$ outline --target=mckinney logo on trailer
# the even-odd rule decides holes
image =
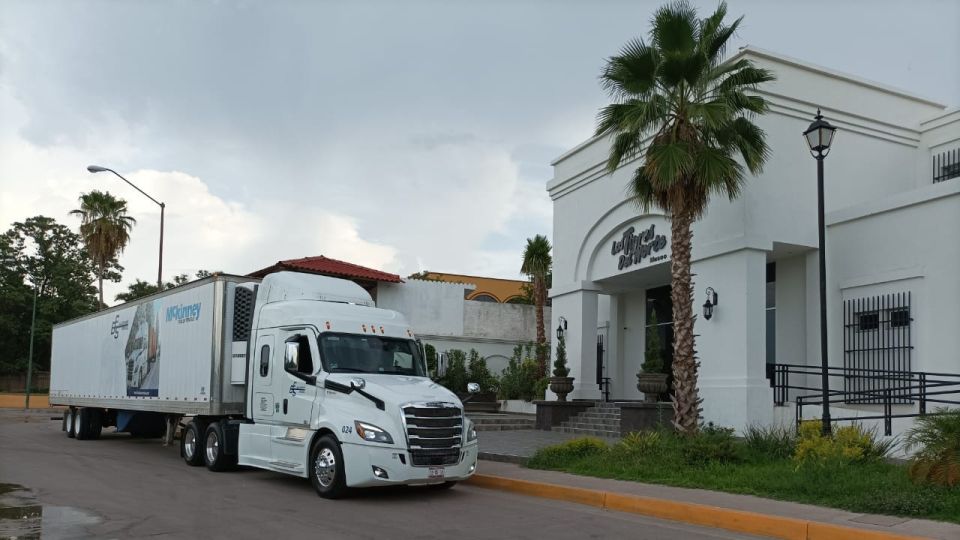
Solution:
[[[115,317],[111,324],[111,329],[110,333],[114,339],[118,339],[120,334],[120,330],[124,330],[129,326],[129,321],[120,322],[120,316],[118,313]]]
[[[199,319],[202,303],[196,303],[187,305],[180,304],[175,306],[168,307],[166,311],[166,322],[176,321],[179,324],[195,321]]]

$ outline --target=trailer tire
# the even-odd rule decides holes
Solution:
[[[345,466],[341,449],[339,444],[333,436],[328,434],[321,437],[315,442],[310,452],[309,471],[311,482],[318,495],[324,498],[335,499],[343,497],[347,492],[345,480]]]
[[[187,465],[194,466],[198,466],[204,464],[204,451],[203,447],[205,439],[205,426],[195,420],[193,420],[188,423],[181,436],[180,453]]]
[[[89,416],[88,409],[84,407],[85,408],[79,408],[75,411],[73,419],[75,440],[87,440],[89,437],[89,430],[88,426],[89,420]]]
[[[237,457],[226,455],[224,445],[225,439],[222,427],[219,422],[214,422],[207,427],[204,439],[204,449],[203,456],[205,465],[210,471],[219,472],[230,470],[236,465]]]
[[[75,426],[74,421],[74,417],[76,413],[76,409],[70,406],[64,413],[65,431],[68,438],[74,438],[76,433],[74,432]]]
[[[81,410],[86,413],[86,417],[81,417],[82,424],[87,428],[87,440],[94,440],[99,439],[102,431],[103,417],[103,411],[98,408],[85,408]]]

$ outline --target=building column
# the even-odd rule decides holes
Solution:
[[[570,372],[568,376],[574,377],[574,390],[566,399],[599,399],[600,395],[596,379],[596,352],[598,309],[598,291],[590,288],[581,288],[552,297],[552,319],[549,331],[555,332],[563,316],[567,322],[565,337],[568,365]],[[552,343],[552,359],[556,359],[556,339]],[[546,399],[553,400],[557,398],[548,390]],[[552,363],[548,368],[548,376],[552,376]]]
[[[766,251],[745,249],[694,262],[692,270],[695,276],[694,311],[697,315],[695,326],[697,356],[700,363],[699,382],[700,395],[703,400],[703,420],[724,427],[733,427],[740,433],[751,424],[770,425],[773,420],[773,393],[765,376],[766,333],[765,288]],[[702,306],[706,299],[705,289],[710,286],[718,293],[718,303],[710,320],[703,318]]]

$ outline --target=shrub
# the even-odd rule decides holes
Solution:
[[[654,431],[648,431],[646,432],[632,432],[623,437],[616,445],[617,449],[628,453],[643,454],[650,454],[660,449],[664,442],[664,437],[660,432]]]
[[[445,372],[438,382],[451,391],[455,393],[465,393],[468,381],[468,376],[466,368],[466,355],[462,350],[452,349],[447,352],[448,363]]]
[[[798,466],[809,465],[823,466],[875,460],[888,456],[895,446],[895,441],[877,441],[876,430],[868,430],[857,424],[836,428],[829,438],[821,435],[822,425],[820,421],[805,421],[800,424],[799,436],[794,455],[794,460]]]
[[[655,312],[653,312],[647,324],[645,352],[644,353],[644,360],[641,366],[642,373],[662,373],[664,368],[662,357],[662,347],[659,333],[660,329]]]
[[[704,465],[712,463],[733,463],[743,460],[734,436],[734,430],[730,428],[724,428],[708,423],[695,434],[681,437],[683,458],[690,465]]]
[[[493,392],[497,391],[499,385],[496,377],[491,373],[487,367],[486,360],[476,350],[471,349],[469,353],[469,359],[467,365],[467,382],[474,382],[480,385],[481,392]]]
[[[557,340],[557,349],[556,358],[553,364],[553,377],[567,377],[570,371],[567,365],[567,360],[565,344],[565,339],[563,333],[559,333]]]
[[[780,426],[767,426],[750,425],[744,433],[744,442],[747,448],[759,455],[772,458],[783,459],[793,457],[797,441],[797,436],[792,429]]]
[[[952,487],[960,485],[960,411],[951,411],[940,408],[932,414],[919,417],[912,429],[907,432],[905,446],[907,450],[919,449],[914,455],[909,470],[910,477],[919,482],[927,482]]]
[[[427,366],[428,376],[436,381],[437,373],[437,353],[435,347],[428,343],[424,345],[424,354]]]
[[[499,399],[521,399],[529,401],[535,399],[542,399],[546,384],[541,382],[537,375],[539,368],[537,361],[531,355],[533,349],[531,345],[523,346],[519,345],[514,348],[513,354],[499,380]]]

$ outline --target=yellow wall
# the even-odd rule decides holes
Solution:
[[[0,408],[23,408],[25,403],[25,394],[0,393]],[[30,401],[30,409],[42,409],[50,407],[48,397],[48,395],[42,394],[31,394]]]
[[[476,285],[476,289],[468,292],[466,299],[471,300],[480,295],[485,293],[492,296],[502,303],[518,296],[522,296],[522,285],[527,282],[520,280],[512,280],[456,274],[433,272],[425,272],[425,279],[456,283],[463,283]]]

